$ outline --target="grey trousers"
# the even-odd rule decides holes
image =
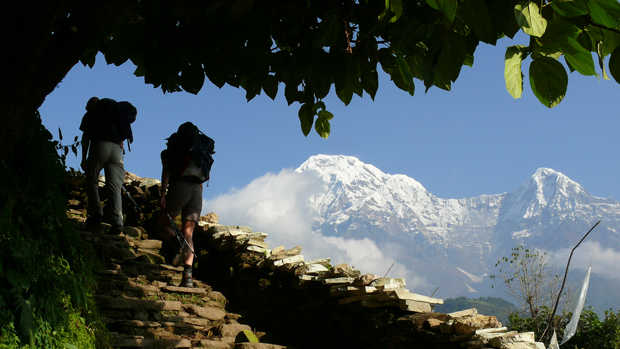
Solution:
[[[123,228],[122,199],[122,194],[121,189],[125,176],[122,147],[116,143],[104,141],[93,141],[91,143],[87,160],[87,166],[88,170],[85,174],[86,183],[85,187],[88,198],[88,206],[87,210],[90,217],[95,220],[100,220],[103,216],[103,211],[98,191],[98,187],[99,175],[102,169],[104,170],[108,200],[108,204],[111,208],[112,220],[111,225]]]

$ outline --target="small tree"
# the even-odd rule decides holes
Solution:
[[[499,269],[498,275],[490,275],[491,279],[500,281],[497,286],[515,300],[519,309],[514,316],[509,317],[511,324],[518,319],[526,321],[520,317],[525,317],[538,337],[544,331],[549,311],[553,306],[560,288],[561,281],[558,275],[554,274],[545,253],[533,250],[521,244],[512,249],[511,257],[502,257],[494,266]],[[563,297],[565,302],[568,297]]]

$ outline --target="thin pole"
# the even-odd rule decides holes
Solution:
[[[560,290],[552,312],[549,318],[548,324],[540,339],[544,338],[547,331],[551,325],[558,306],[559,302],[567,277],[569,267],[571,259],[575,250],[584,240],[590,233],[601,221],[600,219],[584,236],[579,242],[571,251],[567,264],[564,277],[561,288]]]

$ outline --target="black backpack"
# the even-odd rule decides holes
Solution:
[[[176,133],[174,133],[168,138],[167,149],[171,152],[172,170],[171,177],[186,179],[193,182],[203,183],[210,179],[210,172],[214,160],[212,156],[215,153],[214,148],[214,140],[203,133],[194,125],[190,122],[186,122],[180,126]]]
[[[104,98],[97,102],[96,109],[99,115],[98,130],[101,138],[106,140],[120,143],[125,140],[128,140],[128,148],[130,151],[130,145],[133,141],[133,135],[131,125],[136,120],[137,114],[137,110],[130,102],[124,101],[118,102],[112,99]]]

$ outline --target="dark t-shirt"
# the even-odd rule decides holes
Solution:
[[[81,122],[79,129],[83,132],[87,133],[90,137],[93,134],[96,126],[95,123],[96,123],[97,113],[93,111],[87,111],[84,115]]]

